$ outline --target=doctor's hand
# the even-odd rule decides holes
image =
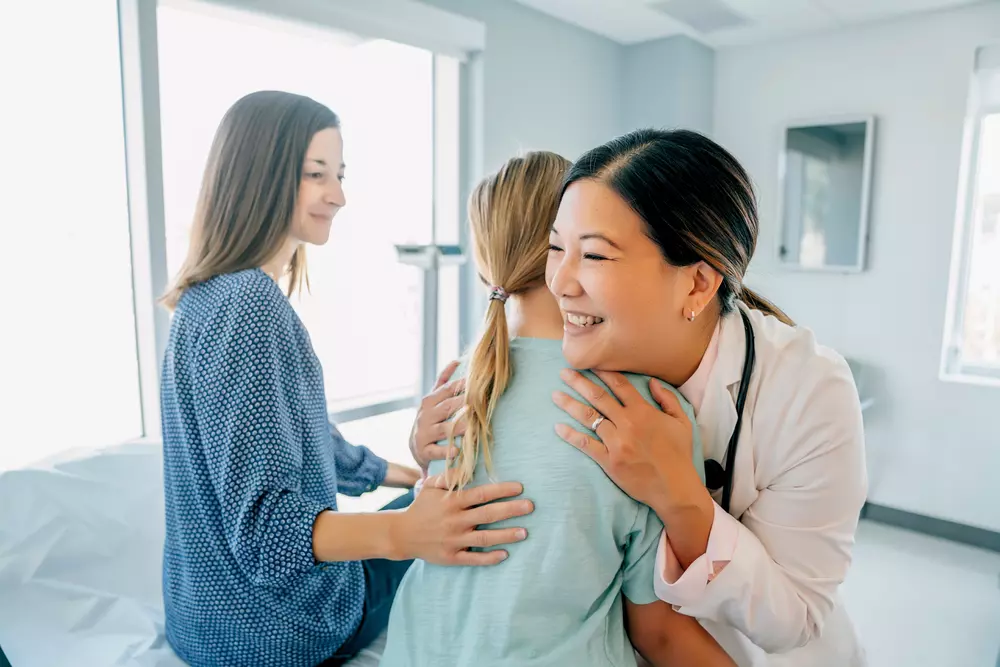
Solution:
[[[590,404],[585,404],[562,392],[552,395],[555,403],[588,430],[603,416],[596,429],[597,439],[564,424],[557,424],[556,429],[561,438],[590,456],[622,490],[636,500],[651,507],[665,524],[686,521],[694,512],[702,525],[706,512],[708,519],[704,534],[706,544],[714,511],[713,501],[693,464],[693,426],[674,395],[657,380],[650,380],[651,394],[663,410],[659,410],[647,402],[622,374],[597,372],[598,377],[612,390],[612,395],[576,371],[564,370],[562,379]]]
[[[449,453],[449,447],[436,444],[448,439],[451,432],[451,418],[464,404],[464,379],[448,382],[460,363],[454,360],[442,371],[431,393],[424,397],[421,403],[411,432],[409,446],[413,457],[425,474],[431,461],[446,459]],[[455,423],[455,436],[464,434],[464,422]],[[456,456],[458,452],[457,448],[451,447],[451,455]]]

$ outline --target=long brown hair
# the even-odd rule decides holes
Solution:
[[[215,135],[206,166],[192,226],[188,254],[172,286],[161,301],[172,311],[189,287],[219,275],[262,266],[280,251],[289,234],[307,150],[314,135],[321,130],[340,127],[338,116],[327,107],[307,97],[280,91],[260,91],[244,96],[226,112]],[[287,269],[289,295],[308,284],[304,247],[298,247]]]
[[[597,179],[609,186],[645,221],[648,235],[659,247],[666,261],[675,266],[689,266],[703,260],[724,277],[718,295],[723,315],[733,310],[736,299],[793,327],[795,323],[778,307],[743,284],[743,278],[755,250],[759,226],[757,206],[753,185],[746,171],[728,151],[708,138],[693,131],[644,129],[631,132],[587,152],[573,166],[567,176],[563,190],[580,179]]]
[[[557,214],[561,182],[570,164],[565,158],[550,152],[530,152],[506,162],[498,171],[481,181],[471,195],[468,207],[475,257],[482,280],[514,296],[533,288],[544,288],[549,232]],[[489,471],[491,467],[492,419],[499,399],[506,389],[512,376],[509,334],[504,299],[491,299],[486,310],[484,329],[469,358],[466,382],[465,404],[458,418],[466,421],[466,431],[461,440],[457,457],[449,463],[454,472],[449,478],[452,489],[462,488],[472,480],[480,455]]]

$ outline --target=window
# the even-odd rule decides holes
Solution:
[[[308,248],[311,291],[291,300],[304,322],[324,368],[327,397],[332,411],[357,413],[358,406],[383,405],[393,410],[417,395],[425,348],[421,333],[426,311],[421,271],[398,262],[395,244],[428,244],[436,241],[435,218],[457,242],[457,214],[439,203],[435,216],[435,196],[451,187],[457,202],[457,123],[435,126],[435,106],[457,111],[458,93],[435,85],[436,78],[458,87],[458,62],[423,49],[325,29],[307,28],[261,15],[160,4],[157,14],[158,30],[168,271],[173,276],[182,262],[202,172],[215,129],[227,108],[242,95],[261,89],[278,89],[307,95],[331,107],[340,117],[345,140],[347,206],[337,216],[328,245]],[[438,309],[440,350],[458,352],[449,342],[458,336],[457,280],[443,276]],[[452,174],[435,155],[449,136],[456,159]]]
[[[410,432],[416,416],[416,408],[409,408],[337,425],[348,442],[367,446],[388,461],[409,466],[414,465],[408,444]],[[349,512],[361,512],[376,511],[401,493],[400,489],[381,488],[360,497],[338,496],[338,510]]]
[[[1,246],[7,250],[11,283],[3,302],[4,345],[0,346],[0,471],[20,467],[68,449],[90,449],[159,433],[158,377],[169,330],[169,314],[155,302],[180,266],[209,145],[224,112],[239,96],[265,87],[301,92],[327,104],[342,117],[350,204],[337,219],[331,243],[310,253],[312,293],[295,302],[324,365],[331,412],[368,430],[357,435],[393,460],[403,456],[416,396],[428,380],[427,359],[444,361],[458,355],[461,280],[455,266],[440,267],[427,274],[398,262],[395,244],[459,244],[460,190],[475,173],[475,157],[460,151],[460,79],[468,75],[465,59],[484,48],[483,24],[412,0],[388,0],[375,6],[365,0],[339,0],[335,3],[233,2],[226,0],[56,0],[0,7],[0,66],[7,103],[0,112],[0,180],[3,184]],[[72,58],[20,58],[39,51],[39,44],[56,44]]]
[[[944,359],[944,375],[950,378],[1000,384],[1000,223],[1000,80],[1000,46],[979,49],[976,56],[976,69],[973,79],[963,155],[964,163],[960,186],[953,271]]]
[[[4,193],[0,247],[4,247],[8,282],[3,305],[3,343],[0,354],[0,471],[20,467],[67,449],[109,445],[142,435],[126,182],[117,3],[113,0],[0,4],[0,51],[3,63],[4,99],[0,129],[0,168]],[[53,57],[46,45],[58,45],[58,51],[72,57]]]

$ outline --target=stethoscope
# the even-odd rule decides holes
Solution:
[[[711,459],[705,460],[705,475],[707,488],[712,491],[723,490],[721,506],[724,511],[729,512],[731,499],[736,450],[742,425],[744,408],[748,389],[755,361],[755,338],[749,318],[744,311],[740,310],[745,330],[746,349],[741,381],[736,404],[737,420],[735,427],[724,454],[726,465],[724,469],[718,461]]]

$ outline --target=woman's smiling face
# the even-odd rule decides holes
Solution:
[[[643,372],[651,358],[659,357],[683,331],[684,319],[679,316],[692,286],[691,271],[671,266],[646,231],[646,224],[632,208],[608,186],[598,180],[584,179],[571,184],[565,192],[551,233],[546,275],[548,287],[558,301],[564,320],[564,356],[573,367],[580,368]]]

